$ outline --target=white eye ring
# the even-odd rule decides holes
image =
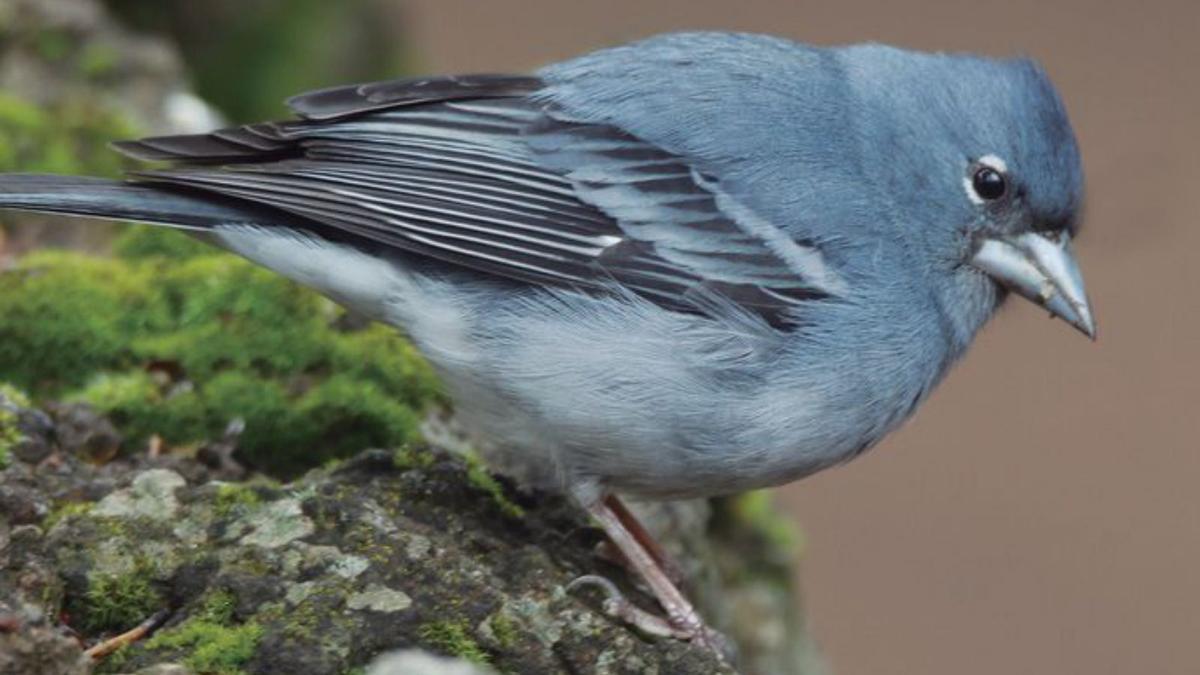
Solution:
[[[998,156],[993,154],[988,154],[979,158],[969,166],[983,167],[987,167],[994,170],[1002,176],[1006,176],[1008,171],[1006,162]],[[966,172],[962,178],[964,189],[970,201],[977,205],[982,205],[986,202],[976,191],[973,184],[973,172]]]

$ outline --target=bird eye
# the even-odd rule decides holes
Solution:
[[[1003,197],[1007,190],[1007,182],[1004,176],[998,170],[989,166],[982,166],[977,169],[972,178],[972,189],[982,200],[993,201]]]
[[[993,168],[984,166],[978,168],[971,179],[971,186],[980,198],[990,202],[994,202],[1004,196],[1004,192],[1008,192],[1008,181],[1004,179],[1004,175]]]

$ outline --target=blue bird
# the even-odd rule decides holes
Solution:
[[[485,443],[539,468],[591,513],[661,602],[666,619],[649,614],[614,594],[605,608],[650,632],[718,646],[719,640],[671,581],[658,548],[612,494],[662,499],[701,497],[785,483],[858,456],[912,414],[1010,293],[1026,297],[1091,337],[1096,329],[1071,247],[1084,193],[1079,151],[1062,103],[1041,67],[1029,60],[919,53],[873,44],[822,49],[763,35],[685,32],[660,36],[548,66],[533,76],[482,75],[401,80],[330,88],[293,98],[294,120],[120,143],[118,150],[170,166],[134,172],[126,182],[70,177],[14,175],[0,176],[0,207],[147,222],[179,228],[322,292],[358,312],[404,330],[440,373],[465,424]]]

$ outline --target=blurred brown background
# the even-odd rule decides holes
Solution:
[[[405,21],[418,71],[525,70],[593,48],[670,29],[715,28],[771,32],[815,43],[879,41],[928,50],[966,50],[997,55],[1026,53],[1044,61],[1067,102],[1086,158],[1089,192],[1088,217],[1078,250],[1101,327],[1096,345],[1023,303],[1012,302],[913,422],[861,460],[782,490],[808,536],[803,583],[810,618],[837,674],[901,673],[1008,675],[1015,672],[1192,674],[1200,672],[1200,409],[1200,266],[1194,263],[1200,252],[1200,74],[1200,4],[1193,2],[919,2],[855,1],[833,4],[747,0],[473,2],[469,0],[416,0],[397,4],[397,20]]]

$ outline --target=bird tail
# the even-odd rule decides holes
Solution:
[[[273,220],[265,210],[246,203],[217,196],[99,178],[34,174],[0,174],[0,210],[6,209],[139,222],[189,230],[207,230],[217,225],[233,223],[264,223]]]

